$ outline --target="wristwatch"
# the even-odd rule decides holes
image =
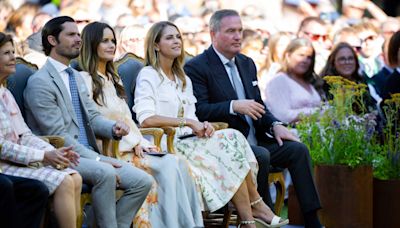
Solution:
[[[273,122],[272,122],[270,130],[271,134],[274,134],[273,129],[274,126],[281,125],[286,126],[288,125],[280,121],[275,121]]]

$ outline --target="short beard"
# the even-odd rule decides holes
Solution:
[[[61,50],[56,50],[58,55],[65,57],[69,59],[74,59],[78,57],[80,53],[79,51],[79,49],[76,53],[71,51],[65,51],[65,52]]]

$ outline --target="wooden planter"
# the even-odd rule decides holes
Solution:
[[[288,207],[288,215],[289,223],[292,225],[304,225],[304,219],[301,210],[296,193],[293,185],[290,185],[289,188]]]
[[[380,180],[374,178],[373,183],[373,220],[374,228],[393,227],[400,227],[400,180]]]
[[[317,165],[315,168],[315,179],[323,209],[320,212],[319,216],[322,224],[329,228],[343,227],[360,228],[373,228],[373,185],[372,166],[362,166],[352,169],[350,167],[341,165]]]

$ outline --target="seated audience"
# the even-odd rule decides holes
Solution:
[[[140,227],[145,225],[153,228],[160,227],[185,227],[190,228],[203,226],[200,202],[196,189],[195,183],[190,174],[186,161],[178,159],[177,157],[170,154],[161,157],[147,155],[147,152],[156,152],[157,148],[145,139],[141,134],[132,118],[132,114],[124,98],[125,97],[124,90],[121,80],[116,73],[113,63],[116,47],[116,38],[113,30],[109,25],[99,22],[93,22],[85,27],[82,32],[82,46],[79,58],[80,68],[86,72],[81,72],[89,91],[89,96],[97,103],[97,108],[101,114],[110,119],[117,120],[121,119],[130,126],[130,131],[127,135],[122,137],[119,143],[119,152],[118,156],[123,160],[131,163],[135,166],[140,168],[146,171],[154,177],[158,186],[155,186],[139,212],[134,222],[134,226]]]
[[[388,51],[388,63],[395,67],[394,71],[393,72],[388,78],[385,83],[384,89],[383,90],[382,97],[383,99],[387,99],[391,97],[391,95],[396,93],[400,93],[400,61],[399,57],[400,53],[400,31],[396,31],[398,32],[394,33],[389,42]]]
[[[4,174],[21,177],[36,179],[43,182],[47,187],[51,195],[54,195],[54,211],[60,227],[71,228],[76,227],[77,216],[80,214],[80,199],[82,179],[78,173],[69,167],[77,165],[79,156],[71,147],[65,147],[57,149],[34,135],[25,123],[19,108],[13,96],[9,90],[3,86],[8,76],[15,72],[15,48],[11,36],[0,32],[0,119],[1,123],[0,140],[1,149],[0,164],[2,170]]]
[[[328,24],[318,17],[306,17],[301,23],[297,35],[300,38],[305,38],[311,41],[316,54],[316,57],[314,67],[315,72],[320,72],[323,67],[326,63],[332,44],[328,32]]]
[[[283,32],[278,32],[270,36],[268,43],[268,49],[267,56],[264,62],[258,70],[257,74],[258,78],[260,91],[264,91],[266,86],[271,79],[278,73],[281,68],[281,63],[283,58],[283,54],[287,46],[290,42],[292,38],[291,33]],[[265,100],[265,94],[261,92],[262,99]]]
[[[380,54],[382,49],[381,48],[382,43],[380,42],[378,34],[378,29],[370,22],[366,22],[353,26],[355,30],[362,43],[360,53],[359,51],[358,60],[360,64],[360,72],[362,77],[363,77],[369,88],[371,96],[372,96],[378,104],[382,99],[377,92],[372,79],[381,69],[383,67],[383,63]]]
[[[163,21],[155,24],[150,28],[145,41],[145,67],[141,70],[137,79],[134,111],[136,112],[139,123],[144,127],[156,127],[169,126],[178,127],[174,143],[175,150],[178,156],[188,161],[205,204],[205,208],[211,211],[219,209],[230,201],[236,206],[241,222],[241,227],[266,227],[273,226],[277,227],[287,224],[289,220],[283,220],[274,214],[258,194],[255,183],[255,178],[257,171],[257,161],[245,137],[238,131],[231,129],[215,131],[212,125],[207,121],[201,122],[197,119],[195,106],[196,100],[193,94],[193,89],[191,81],[185,74],[182,67],[184,59],[184,48],[181,34],[176,26],[169,22]]]
[[[364,78],[359,74],[359,70],[360,66],[357,60],[357,55],[354,50],[349,44],[345,43],[338,43],[333,49],[331,54],[328,59],[327,63],[320,75],[322,78],[326,76],[341,76],[351,81],[358,83],[362,83],[366,84]],[[374,100],[371,96],[369,92],[366,92],[363,99],[365,103],[363,104],[368,111],[376,110],[376,104]],[[325,83],[323,87],[326,95],[327,99],[332,99],[332,96],[329,92],[329,86]],[[358,107],[354,107],[356,110],[361,111]]]
[[[309,152],[306,146],[284,126],[282,122],[273,116],[263,103],[258,86],[256,67],[252,59],[240,53],[243,26],[239,14],[233,10],[219,10],[212,15],[209,25],[212,44],[208,49],[185,64],[185,71],[193,83],[194,93],[197,99],[196,106],[196,113],[199,120],[222,121],[227,122],[229,126],[240,131],[247,139],[257,159],[260,171],[257,177],[258,191],[269,206],[272,204],[267,183],[270,166],[286,168],[290,171],[304,218],[306,227],[321,227],[317,214],[318,210],[321,206],[313,179]]]
[[[318,79],[314,72],[315,57],[315,53],[311,42],[306,39],[295,39],[290,42],[284,53],[282,64],[282,69],[267,85],[263,93],[265,93],[265,103],[266,105],[274,116],[282,121],[289,123],[294,123],[300,120],[302,115],[308,115],[313,113],[321,107],[321,98],[319,93],[315,87],[317,86]]]
[[[66,146],[73,146],[74,150],[80,154],[79,164],[74,167],[82,176],[84,183],[93,186],[91,193],[93,210],[98,227],[120,227],[129,228],[135,215],[141,206],[152,186],[153,178],[145,172],[127,163],[101,154],[96,144],[95,135],[106,138],[118,139],[129,133],[129,127],[121,121],[115,121],[104,118],[97,110],[94,102],[90,99],[84,82],[77,71],[68,66],[71,60],[78,57],[81,45],[78,27],[74,20],[68,16],[54,17],[44,25],[42,32],[42,38],[44,51],[48,58],[44,66],[29,78],[24,93],[24,102],[27,121],[33,132],[41,134],[54,134],[64,137]],[[116,187],[124,191],[116,203]]]
[[[119,58],[123,56],[125,54],[129,52],[135,54],[138,58],[139,59],[144,59],[144,40],[146,32],[146,30],[143,26],[139,25],[131,25],[126,27],[122,30],[120,34],[119,41],[120,41],[117,47],[117,53],[116,57]]]

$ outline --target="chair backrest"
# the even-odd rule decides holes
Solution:
[[[116,61],[115,62],[115,66],[118,73],[121,78],[125,91],[127,98],[127,102],[132,114],[133,119],[136,123],[136,115],[132,110],[132,108],[134,104],[134,94],[136,83],[136,79],[138,75],[138,74],[143,67],[144,65],[142,60],[138,57],[132,53],[126,53],[122,58]]]
[[[13,95],[19,107],[24,118],[25,118],[24,102],[23,93],[26,86],[28,80],[31,75],[35,73],[38,69],[36,65],[26,61],[23,58],[17,57],[16,62],[16,72],[8,77],[7,80],[7,87]]]

